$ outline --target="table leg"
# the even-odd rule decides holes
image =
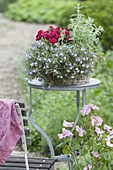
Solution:
[[[82,92],[82,106],[86,105],[86,90],[85,88]]]
[[[75,120],[74,125],[72,129],[72,132],[74,130],[78,122],[78,121],[80,114],[80,91],[76,91],[76,99],[77,111],[77,115]]]
[[[53,146],[51,140],[47,134],[36,124],[33,117],[32,108],[32,90],[30,86],[30,108],[29,119],[32,126],[45,138],[48,144],[50,150],[51,156],[52,157],[56,156],[55,155]]]

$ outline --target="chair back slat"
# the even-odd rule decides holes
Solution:
[[[25,103],[20,101],[16,101],[15,99],[15,103],[18,103],[20,107],[21,108],[25,108]]]
[[[24,126],[28,126],[28,118],[23,118],[23,122]]]
[[[19,104],[21,111],[22,118],[23,120],[24,130],[26,138],[26,143],[27,145],[31,145],[30,132],[30,130],[28,126],[28,119],[26,110],[25,105],[25,103],[19,101],[15,101],[15,104]],[[18,143],[22,142],[22,139],[20,139]]]
[[[21,108],[22,116],[27,116],[26,109],[25,108]]]
[[[28,137],[30,136],[30,131],[28,127],[26,127],[24,128],[25,134],[25,136]]]
[[[26,139],[26,143],[27,145],[31,145],[31,141],[30,137],[27,137]]]

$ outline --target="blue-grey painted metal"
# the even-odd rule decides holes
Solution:
[[[77,113],[75,121],[73,126],[72,131],[74,130],[78,121],[80,114],[80,91],[77,91],[76,94],[76,101],[77,109]]]
[[[46,140],[50,149],[51,157],[54,157],[55,156],[53,146],[51,141],[47,134],[35,123],[32,115],[32,112],[30,112],[30,118],[29,116],[30,120],[30,121],[32,125],[37,131],[41,133]]]
[[[86,89],[85,89],[83,90],[82,91],[82,106],[86,105]]]
[[[28,84],[30,87],[42,90],[46,90],[61,91],[80,91],[84,90],[91,89],[98,87],[100,83],[100,80],[93,78],[91,78],[89,82],[89,83],[81,85],[74,85],[70,86],[72,85],[66,86],[44,86],[42,82],[38,81],[37,79],[30,81],[28,81]]]
[[[30,87],[30,111],[29,118],[32,125],[37,131],[41,133],[46,140],[50,149],[51,157],[54,157],[55,155],[53,146],[51,140],[47,134],[36,124],[33,118],[32,105],[32,92]]]
[[[70,156],[66,155],[58,155],[54,157],[52,157],[58,160],[59,162],[63,162],[62,161],[68,162],[69,168],[69,170],[73,170],[73,159],[71,155]]]
[[[44,90],[61,91],[76,91],[76,100],[77,110],[77,114],[75,120],[74,125],[72,129],[73,130],[74,130],[78,122],[80,114],[80,93],[82,90],[82,105],[83,107],[86,103],[86,90],[92,89],[98,87],[100,84],[100,80],[93,78],[91,78],[89,82],[89,83],[82,85],[63,86],[47,86],[45,87],[42,82],[41,82],[37,80],[36,79],[32,81],[28,81],[28,85],[30,86],[30,111],[29,118],[30,116],[30,121],[33,127],[36,129],[43,135],[47,142],[50,149],[51,157],[56,158],[60,161],[68,161],[69,165],[69,170],[73,170],[73,159],[70,157],[68,157],[64,155],[55,156],[54,149],[51,141],[49,137],[35,122],[32,115],[33,114],[32,111],[32,88],[38,89],[40,90]]]

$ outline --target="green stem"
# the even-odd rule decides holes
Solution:
[[[91,155],[91,154],[90,152],[91,157],[92,157],[92,170],[94,166],[94,160],[93,155]],[[92,146],[92,152],[94,149],[94,139],[93,137]],[[95,133],[95,132],[94,131],[94,133]]]
[[[74,156],[75,164],[79,166],[78,167],[79,169],[77,170],[81,169],[80,168],[78,160],[74,154]]]

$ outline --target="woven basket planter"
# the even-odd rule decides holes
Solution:
[[[67,80],[67,85],[79,85],[82,84],[80,85],[84,84],[89,83],[89,82],[90,77],[88,76],[83,76],[85,77],[75,79],[73,80]]]
[[[90,77],[91,76],[84,76],[81,78],[82,77],[78,78],[69,79],[71,78],[69,78],[59,79],[49,75],[46,76],[48,77],[44,77],[43,80],[44,84],[46,85],[50,84],[48,85],[58,86],[62,86],[77,85],[81,85],[89,83]]]

